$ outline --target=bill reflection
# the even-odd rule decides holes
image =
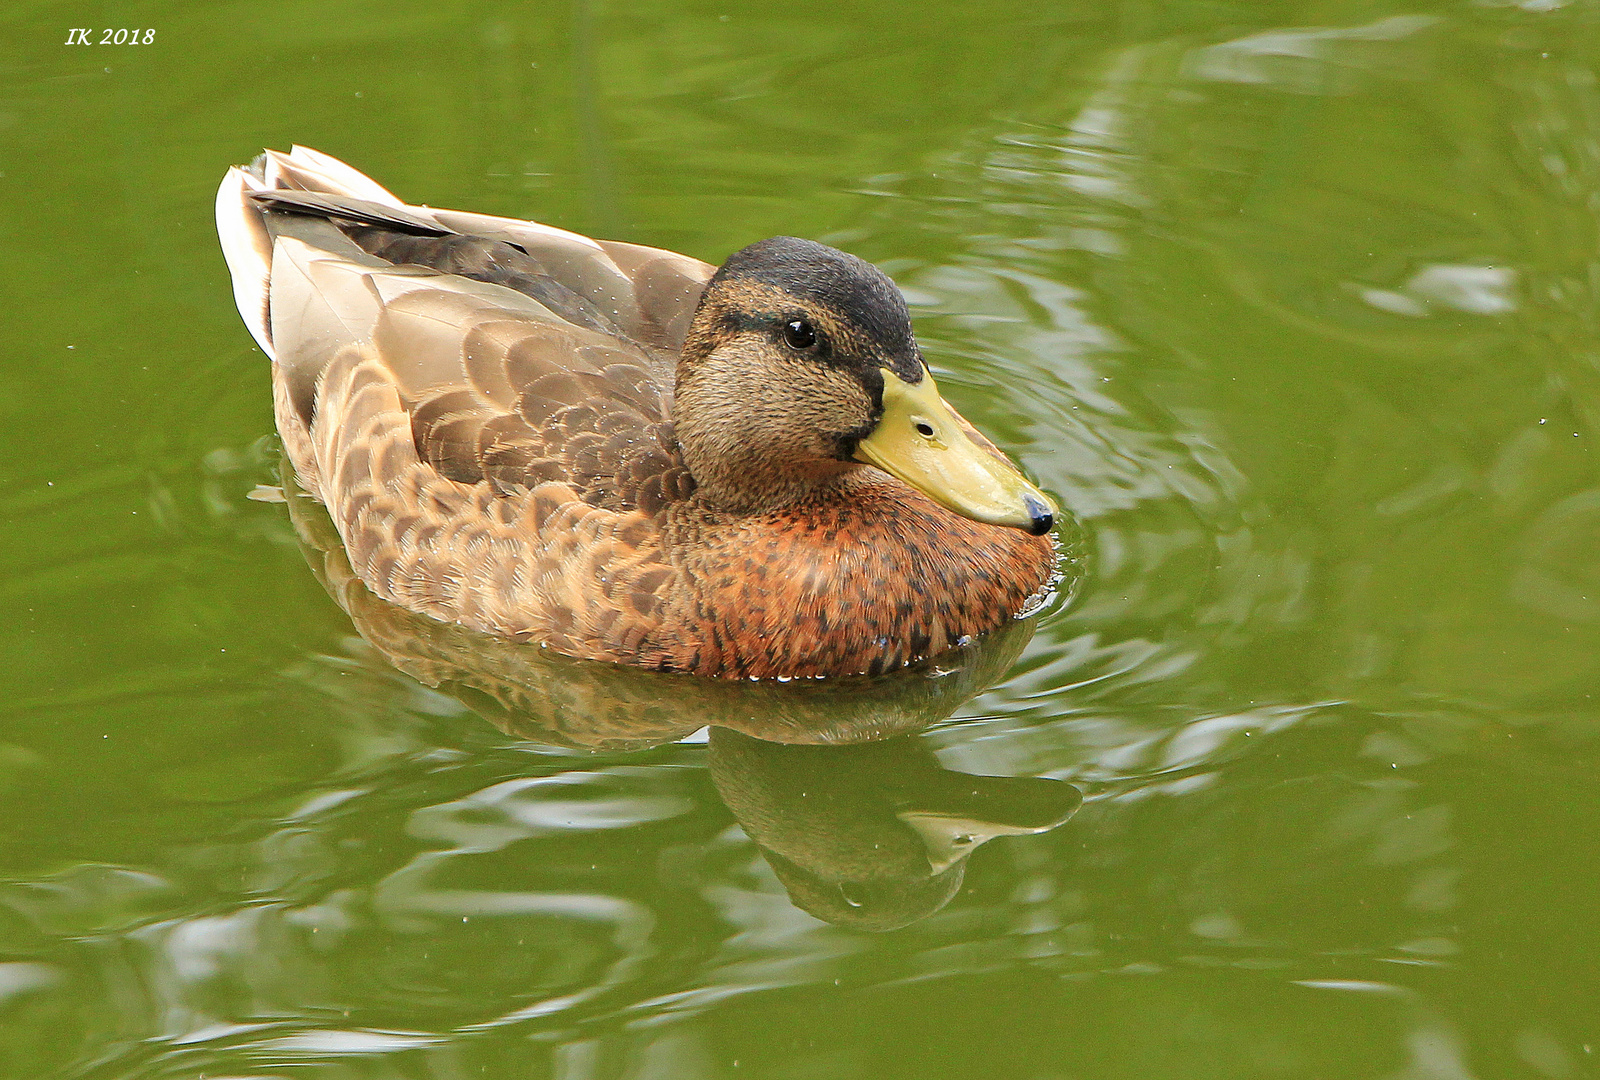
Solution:
[[[967,857],[985,842],[999,836],[1047,832],[1066,822],[1081,804],[1080,791],[1066,782],[1043,778],[978,776],[942,768],[925,741],[910,735],[858,746],[785,745],[767,742],[727,729],[713,729],[710,735],[710,772],[722,799],[757,846],[797,906],[824,921],[869,930],[892,930],[934,913],[950,902],[962,883]]]

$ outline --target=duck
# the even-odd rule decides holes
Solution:
[[[723,679],[808,679],[891,672],[997,631],[1038,608],[1056,576],[1055,503],[942,398],[918,347],[903,296],[887,275],[857,256],[796,236],[759,240],[716,266],[663,249],[588,237],[536,222],[406,204],[365,174],[329,155],[299,145],[228,169],[216,196],[217,229],[241,318],[270,362],[275,422],[297,484],[328,511],[353,571],[376,597],[424,616],[579,659]]]

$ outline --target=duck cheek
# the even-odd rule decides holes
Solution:
[[[852,461],[859,443],[870,434],[875,425],[870,402],[865,393],[852,379],[838,388],[829,387],[832,392],[812,402],[807,409],[806,426],[812,434],[811,447],[817,457],[837,461]]]

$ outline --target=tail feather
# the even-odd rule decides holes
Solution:
[[[307,147],[295,145],[289,154],[269,150],[263,155],[266,184],[268,188],[316,191],[399,207],[405,206],[398,198],[369,177],[337,159]]]
[[[443,236],[455,231],[403,206],[396,207],[343,195],[330,194],[319,191],[273,189],[253,195],[254,201],[273,209],[366,225],[425,236]]]
[[[269,287],[273,258],[273,239],[262,208],[252,196],[276,190],[316,192],[404,210],[404,204],[380,184],[337,159],[307,147],[296,146],[287,154],[270,150],[258,157],[249,167],[230,167],[216,195],[216,218],[219,240],[232,277],[235,300],[247,328],[265,353],[276,360],[269,310]]]
[[[274,247],[261,212],[251,197],[252,192],[263,189],[264,184],[257,176],[239,167],[230,167],[219,188],[216,201],[216,221],[220,243],[231,274],[237,307],[247,327],[264,352],[270,357],[275,357],[269,320],[269,284]]]

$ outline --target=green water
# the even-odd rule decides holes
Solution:
[[[1600,1076],[1600,355],[1600,7],[1593,0],[1248,2],[719,4],[38,3],[12,0],[0,17],[0,873],[0,1076],[23,1078],[859,1078],[1447,1080]],[[1081,579],[1001,681],[925,733],[855,750],[774,746],[728,731],[636,750],[743,707],[630,688],[634,741],[523,724],[483,694],[443,694],[397,670],[318,583],[284,506],[246,497],[280,480],[266,364],[238,320],[211,224],[211,196],[226,165],[297,141],[343,157],[412,201],[527,217],[711,259],[779,232],[819,238],[878,262],[903,286],[944,393],[1070,507],[1082,525]],[[1015,831],[929,870],[904,815],[918,798],[1008,818]],[[149,45],[65,45],[70,27],[155,29]],[[871,933],[850,919],[886,904],[904,928]],[[599,724],[611,687],[562,714]],[[587,695],[587,676],[558,671],[539,684]],[[768,700],[745,709],[754,728],[783,711]],[[884,715],[865,688],[856,714]]]

